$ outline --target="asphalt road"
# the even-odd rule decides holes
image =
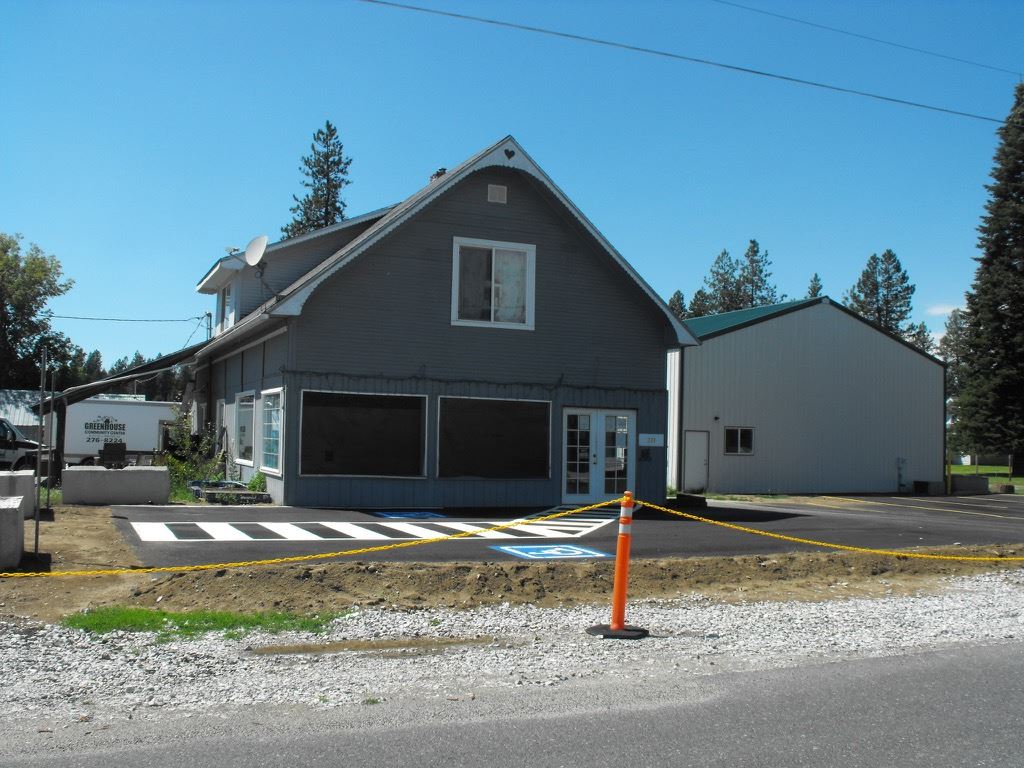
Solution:
[[[259,559],[371,547],[493,526],[528,514],[522,510],[456,514],[442,517],[423,517],[423,511],[373,513],[353,511],[275,507],[114,507],[115,523],[145,565],[194,564]],[[874,548],[1024,542],[1024,498],[1005,495],[977,497],[817,497],[796,503],[753,504],[711,501],[708,510],[691,510],[709,518],[796,537]],[[493,547],[556,546],[553,555],[565,557],[581,546],[592,553],[580,556],[614,555],[617,530],[615,509],[602,513],[584,513],[551,523],[514,528],[499,534],[485,533],[464,538],[360,555],[363,559],[414,561],[492,560],[515,559],[516,555]],[[633,526],[632,553],[639,557],[764,554],[818,548],[762,537],[641,509]]]
[[[243,711],[218,724],[212,737],[203,721],[130,723],[80,740],[72,752],[37,753],[27,757],[0,757],[0,765],[25,768],[136,768],[191,768],[195,766],[289,768],[299,765],[427,766],[513,768],[524,766],[636,765],[657,767],[814,768],[1020,766],[1024,747],[1019,715],[1024,705],[1024,647],[1017,643],[770,670],[695,677],[667,671],[650,682],[579,683],[556,690],[516,689],[480,696],[476,701],[422,703],[397,701],[324,713]],[[16,732],[0,736],[0,752],[23,751]]]

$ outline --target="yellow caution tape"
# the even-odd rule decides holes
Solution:
[[[397,542],[392,544],[372,546],[327,553],[294,556],[257,560],[193,565],[62,571],[38,572],[0,572],[0,578],[62,577],[79,576],[104,576],[134,574],[175,573],[305,562],[381,552],[391,550],[412,547],[475,536],[483,532],[496,531],[562,518],[621,502],[619,498],[583,507],[550,514],[541,517],[519,520],[484,528],[424,539]]]
[[[810,545],[832,549],[905,558],[958,561],[974,561],[993,562],[1024,561],[1024,556],[970,556],[930,554],[896,550],[875,549],[789,536],[770,532],[726,522],[718,521],[646,502],[640,502],[646,507],[688,519],[742,532],[789,542]]]

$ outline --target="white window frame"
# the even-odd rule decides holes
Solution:
[[[451,310],[451,325],[462,326],[524,330],[534,330],[535,308],[535,292],[536,246],[528,244],[459,237],[453,237],[453,256]],[[517,323],[460,319],[458,315],[459,305],[459,284],[460,250],[462,246],[491,249],[492,253],[496,249],[526,252],[526,291],[525,323]],[[493,293],[494,285],[492,268],[492,314],[494,308]]]
[[[440,461],[441,407],[441,400],[446,399],[469,400],[485,400],[515,402],[527,402],[548,404],[548,425],[549,434],[548,445],[548,470],[546,478],[515,478],[515,482],[552,480],[553,438],[553,425],[554,421],[553,406],[553,401],[540,399],[524,398],[463,396],[459,395],[438,395],[437,400],[437,411],[435,421],[435,448],[434,477],[447,481],[459,481],[467,478],[449,477],[441,478],[439,472]],[[503,479],[491,478],[484,479],[491,482],[499,482]],[[477,478],[468,478],[473,481]]]
[[[234,318],[237,292],[235,282],[236,281],[232,280],[223,285],[218,291],[217,296],[217,324],[218,332],[222,332],[228,329],[234,325]]]
[[[249,460],[243,459],[238,456],[233,457],[233,463],[250,467],[254,467],[256,452],[256,437],[255,426],[257,410],[256,406],[257,400],[255,390],[247,390],[236,393],[234,403],[234,423],[232,428],[233,448],[236,453],[240,451],[239,428],[241,422],[239,404],[240,399],[244,397],[252,397],[252,423],[248,425],[252,431],[253,459]],[[260,438],[262,443],[262,419]],[[260,450],[262,456],[262,444]]]
[[[755,454],[754,441],[754,434],[755,428],[750,426],[725,426],[723,430],[723,454],[726,456],[752,456]],[[751,433],[751,448],[750,452],[744,452],[740,450],[733,452],[727,451],[727,432],[730,430],[737,430],[737,448],[739,449],[742,443],[741,438],[741,430],[749,430]]]
[[[261,390],[259,399],[260,423],[261,427],[259,439],[259,449],[260,471],[279,477],[283,475],[284,448],[285,438],[285,400],[283,387]],[[265,456],[264,447],[265,438],[264,433],[264,398],[268,395],[276,395],[280,395],[280,402],[281,422],[278,450],[278,468],[266,467],[264,460]]]
[[[429,425],[429,410],[430,400],[429,396],[413,393],[389,393],[341,390],[317,389],[302,389],[300,394],[299,457],[299,476],[310,478],[337,477],[354,478],[414,480],[427,480],[427,445]],[[423,441],[421,453],[421,475],[365,475],[343,474],[303,474],[301,463],[302,451],[302,421],[304,417],[303,396],[306,392],[376,397],[382,396],[410,397],[423,399]]]

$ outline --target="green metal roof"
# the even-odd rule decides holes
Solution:
[[[825,301],[827,296],[792,301],[771,305],[694,318],[686,319],[685,324],[698,339],[703,340],[769,319],[773,317]]]

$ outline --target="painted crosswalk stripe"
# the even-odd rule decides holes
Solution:
[[[348,522],[321,521],[321,524],[342,534],[346,537],[354,539],[367,540],[375,540],[390,539],[391,537],[383,533],[370,529],[369,527]]]
[[[195,524],[209,534],[215,539],[219,541],[251,541],[253,538],[229,523],[217,522],[199,522]]]
[[[273,522],[264,522],[263,526],[289,540],[312,541],[324,540],[322,538],[291,523]]]
[[[167,525],[161,522],[133,522],[132,525],[141,540],[150,542],[175,541],[179,540]]]
[[[449,521],[436,524],[440,526],[460,532],[476,532],[477,537],[492,539],[500,539],[519,538],[519,537],[506,531],[494,531],[475,525],[467,523]]]
[[[407,534],[414,538],[426,539],[439,537],[447,534],[440,531],[412,523],[396,522],[379,523],[379,525]]]

